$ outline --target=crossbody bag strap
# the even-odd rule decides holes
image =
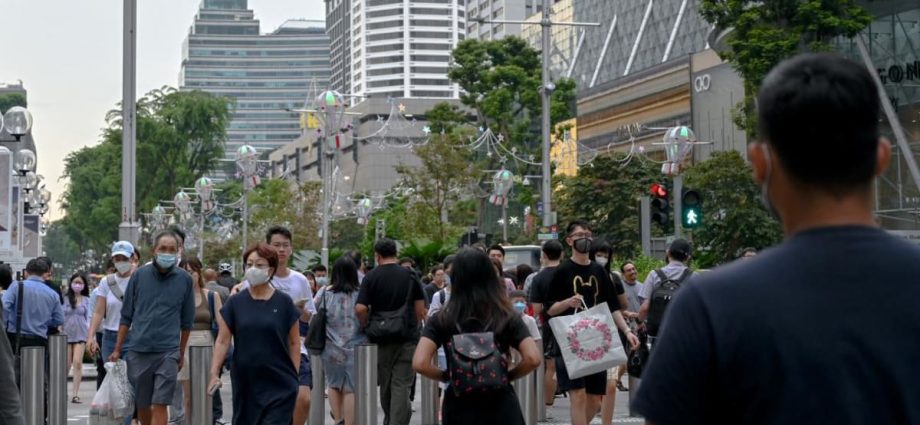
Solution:
[[[106,276],[106,280],[107,284],[110,290],[119,300],[119,301],[124,302],[124,294],[118,285],[114,274]]]
[[[17,319],[16,326],[16,332],[15,351],[16,355],[20,355],[21,341],[21,333],[23,312],[24,296],[24,281],[20,281],[18,285],[17,304],[16,309],[17,307],[16,315]]]

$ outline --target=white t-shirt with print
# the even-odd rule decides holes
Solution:
[[[120,320],[122,305],[122,301],[113,293],[109,287],[109,279],[107,275],[99,282],[98,291],[98,295],[105,298],[106,302],[102,324],[103,330],[113,331],[117,331],[120,324]],[[114,275],[116,283],[123,294],[126,292],[128,283],[130,276],[126,277],[122,277]]]
[[[289,270],[289,275],[283,278],[276,275],[270,281],[271,285],[276,289],[290,296],[295,303],[299,300],[307,299],[304,309],[312,314],[316,314],[316,308],[308,279],[301,273],[293,270]],[[300,343],[301,354],[307,355],[309,353],[303,343],[304,337],[301,337],[301,345]],[[248,281],[244,281],[241,287],[246,290],[250,286]]]

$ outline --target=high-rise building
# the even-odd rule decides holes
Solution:
[[[488,22],[476,22],[477,19],[501,21],[522,21],[541,10],[542,0],[468,0],[467,13],[469,24],[467,30],[468,37],[472,39],[489,40],[501,39],[507,36],[521,36],[523,29],[527,26],[518,23]]]
[[[566,77],[575,57],[578,39],[586,34],[590,27],[581,27],[564,24],[574,22],[574,0],[555,0],[550,11],[550,18],[553,23],[559,24],[550,27],[551,39],[550,62],[550,73],[552,79]],[[543,28],[540,24],[542,17],[542,6],[537,4],[536,11],[525,20],[529,23],[521,26],[520,36],[534,48],[542,51],[542,32]]]
[[[351,0],[349,11],[341,10],[349,7],[349,2],[342,0],[327,0],[327,29],[333,39],[332,51],[335,66],[331,80],[347,88],[342,91],[359,99],[374,97],[454,99],[459,98],[459,87],[448,80],[447,73],[451,50],[466,36],[466,0]],[[338,55],[350,55],[350,58],[337,61]]]
[[[330,47],[324,21],[289,20],[270,34],[260,34],[260,24],[247,4],[247,0],[204,0],[184,44],[179,83],[181,90],[200,90],[229,98],[235,101],[231,121],[227,130],[226,157],[231,158],[239,145],[249,144],[261,150],[272,150],[301,136],[300,116],[288,110],[303,107],[312,87],[327,87],[330,75]],[[217,178],[226,177],[218,173]]]
[[[330,88],[341,93],[347,93],[351,91],[351,28],[351,0],[326,0],[326,30],[330,40],[331,55],[330,59],[332,72],[329,84]]]

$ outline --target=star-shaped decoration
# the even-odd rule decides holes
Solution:
[[[501,134],[499,134],[497,138],[499,142],[502,142],[504,140],[504,136]]]
[[[376,122],[383,122],[383,120],[382,116],[378,115],[377,116]]]
[[[530,154],[528,157],[530,162],[536,161],[535,160],[535,156],[534,154]]]
[[[405,105],[402,103],[401,103],[398,105],[399,111],[402,115],[403,114],[405,113],[406,109]]]
[[[424,126],[422,130],[426,135],[429,135],[431,133],[431,129],[430,126]]]
[[[504,225],[504,220],[502,219],[498,219],[497,222],[497,224],[502,225]]]
[[[512,225],[517,225],[519,220],[518,217],[514,216],[511,216],[509,219],[509,224]]]
[[[479,132],[479,133],[483,133],[485,131],[483,126],[481,126],[478,128]]]
[[[492,156],[492,152],[490,151],[489,150],[486,154],[487,157],[491,158]]]

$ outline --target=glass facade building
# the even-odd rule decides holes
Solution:
[[[323,21],[288,21],[270,34],[260,34],[260,23],[248,7],[247,0],[204,0],[184,44],[179,83],[181,90],[200,90],[229,98],[232,102],[232,117],[227,132],[226,157],[230,160],[239,145],[249,144],[260,150],[272,150],[301,136],[300,116],[288,109],[303,107],[307,98],[319,88],[327,87],[330,77],[330,45]]]

